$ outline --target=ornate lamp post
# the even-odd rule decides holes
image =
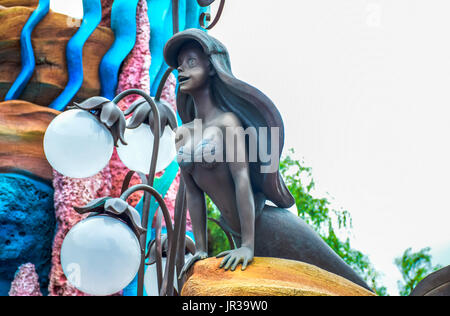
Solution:
[[[184,186],[181,182],[176,203],[175,216],[181,217],[181,223],[173,227],[168,209],[163,199],[153,186],[157,169],[163,169],[173,157],[174,153],[170,148],[175,146],[170,129],[176,128],[176,117],[171,109],[160,101],[164,85],[173,68],[169,68],[161,80],[155,100],[141,90],[133,89],[122,92],[111,101],[102,97],[93,97],[75,106],[58,116],[49,126],[44,141],[44,149],[48,160],[55,170],[69,177],[80,178],[92,176],[104,168],[112,155],[113,145],[118,147],[119,156],[127,164],[125,133],[126,129],[137,129],[148,123],[153,135],[153,143],[148,172],[143,172],[142,167],[128,166],[131,170],[124,179],[120,198],[105,197],[91,201],[88,205],[74,207],[79,214],[91,213],[86,219],[75,225],[67,235],[61,251],[61,260],[65,274],[72,285],[89,294],[98,295],[114,294],[122,289],[138,274],[138,296],[142,296],[144,287],[146,259],[150,261],[147,265],[155,264],[158,284],[159,295],[174,295],[175,264],[178,268],[184,263],[185,241],[183,236],[185,232],[186,208]],[[155,199],[162,213],[158,211],[156,215],[156,237],[146,254],[147,236],[151,198]],[[126,202],[129,196],[138,191],[144,191],[142,218],[137,211]],[[205,29],[211,29],[218,22],[226,0],[221,0],[219,10],[214,20],[209,26],[205,26],[205,21],[211,21],[210,13],[203,13],[200,17],[200,25]],[[167,230],[166,242],[168,251],[163,274],[161,227],[162,216],[164,218]],[[132,93],[143,97],[134,103],[123,114],[117,104]],[[161,168],[157,165],[160,152],[160,137],[167,134],[168,141],[163,142],[170,147],[164,151],[166,161],[161,162]],[[172,0],[174,34],[179,32],[178,0]],[[141,184],[128,188],[134,172],[141,178]],[[202,1],[198,0],[198,4],[203,7],[211,5],[215,0]],[[188,240],[188,248],[191,253],[196,252],[193,242]],[[124,116],[134,112],[133,118],[127,123]],[[182,280],[176,280],[181,291]]]
[[[159,100],[160,94],[154,100],[144,92],[140,90],[131,89],[123,92],[111,101],[100,97],[94,97],[74,106],[78,109],[72,109],[58,116],[47,131],[46,138],[45,151],[49,161],[56,170],[64,174],[68,172],[68,176],[88,176],[100,171],[107,162],[110,156],[109,152],[98,159],[89,156],[79,164],[90,171],[75,173],[70,165],[71,161],[63,163],[64,159],[57,159],[61,152],[58,146],[65,141],[66,133],[61,134],[61,129],[51,127],[65,125],[66,131],[72,131],[71,127],[80,129],[79,122],[86,122],[90,130],[82,133],[85,139],[78,137],[77,143],[88,143],[94,138],[96,145],[109,150],[113,142],[117,146],[119,141],[126,145],[124,137],[125,131],[125,115],[117,105],[122,99],[130,95],[135,94],[143,96],[129,108],[131,112],[139,105],[139,110],[135,114],[131,123],[133,128],[137,128],[147,122],[152,126],[153,136],[153,146],[151,159],[148,174],[137,172],[141,178],[142,184],[128,188],[129,182],[136,171],[130,171],[124,179],[121,197],[117,198],[106,197],[94,200],[82,207],[74,207],[79,214],[92,213],[87,219],[79,223],[69,232],[63,245],[61,256],[64,271],[73,285],[90,294],[112,294],[122,289],[121,285],[126,286],[134,277],[132,270],[127,273],[132,278],[118,279],[117,285],[102,287],[94,282],[92,286],[82,284],[84,279],[91,279],[100,272],[97,265],[100,258],[92,255],[92,250],[100,251],[102,241],[97,245],[90,240],[90,246],[86,248],[85,232],[94,229],[97,235],[101,235],[110,242],[118,242],[113,237],[104,232],[114,226],[116,235],[128,236],[128,247],[133,248],[133,238],[130,239],[130,231],[134,233],[140,253],[140,257],[131,252],[131,263],[123,258],[120,253],[111,254],[110,259],[133,266],[133,258],[139,257],[138,272],[138,295],[143,295],[143,287],[146,255],[147,233],[151,197],[155,198],[162,212],[167,228],[167,239],[169,248],[174,241],[172,224],[169,212],[162,197],[153,187],[157,164],[160,145],[161,127],[161,122],[167,122],[169,127],[175,128],[176,116],[170,108]],[[162,268],[161,259],[161,247],[157,247],[157,255],[156,264],[160,283],[173,284],[174,267],[166,264],[165,282],[161,281]],[[129,205],[126,201],[130,195],[138,191],[145,191],[142,215],[142,220],[136,210]],[[160,233],[156,242],[158,246],[162,243]],[[79,251],[91,249],[87,254],[80,254]],[[175,142],[164,145],[175,147]],[[108,271],[114,274],[115,270],[110,267]],[[168,288],[163,294],[167,291],[170,295],[173,290]],[[123,249],[122,245],[118,244],[118,250]],[[74,266],[81,269],[74,271]],[[72,262],[74,259],[81,262]],[[172,161],[173,157],[168,156]],[[148,116],[152,118],[150,122]]]

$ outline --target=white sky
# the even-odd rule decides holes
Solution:
[[[259,88],[275,102],[284,118],[286,130],[286,148],[293,148],[313,169],[318,197],[330,192],[336,207],[347,209],[353,217],[353,246],[368,255],[377,269],[384,274],[383,282],[391,295],[398,293],[396,281],[400,275],[393,263],[394,258],[401,255],[406,248],[413,247],[414,251],[430,245],[436,263],[450,265],[450,207],[448,201],[450,170],[450,151],[448,139],[450,134],[450,1],[443,0],[228,0],[221,21],[210,33],[220,39],[229,48],[234,74],[239,78]],[[57,11],[71,12],[73,16],[80,17],[82,11],[70,8],[66,1],[58,0],[63,4]],[[73,6],[82,0],[69,2]]]

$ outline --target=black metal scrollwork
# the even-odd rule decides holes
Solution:
[[[218,22],[222,14],[224,8],[225,2],[225,0],[221,0],[218,11],[213,21],[207,26],[205,26],[205,21],[210,22],[211,20],[211,14],[206,12],[202,13],[199,20],[200,26],[205,29],[208,30],[212,29]],[[198,4],[202,7],[206,7],[211,5],[211,4],[215,2],[215,0],[197,0]]]
[[[205,7],[210,5],[214,2],[216,1],[214,0],[197,0],[198,4],[202,7]]]

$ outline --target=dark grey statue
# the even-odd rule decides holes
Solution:
[[[223,44],[203,31],[192,29],[175,34],[165,46],[164,55],[168,65],[178,70],[179,89],[177,96],[177,108],[183,124],[177,131],[177,143],[178,157],[187,204],[192,221],[196,247],[196,255],[183,267],[183,274],[195,261],[207,258],[207,217],[205,194],[209,196],[221,212],[221,224],[233,237],[238,248],[221,253],[218,257],[224,257],[220,267],[233,270],[241,263],[243,271],[255,256],[284,258],[306,262],[341,276],[369,289],[365,282],[302,220],[287,210],[295,203],[279,172],[277,163],[276,170],[262,172],[267,165],[258,152],[252,157],[248,142],[239,137],[242,131],[252,127],[255,132],[246,138],[256,137],[258,146],[264,145],[270,154],[271,147],[277,150],[271,153],[279,159],[282,152],[284,139],[284,126],[279,112],[271,100],[260,91],[233,76],[228,53]],[[201,137],[195,137],[196,130],[196,120],[201,120]],[[260,132],[261,128],[266,128],[267,133]]]

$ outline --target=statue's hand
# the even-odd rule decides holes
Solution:
[[[152,131],[154,127],[154,115],[151,106],[143,97],[134,102],[124,113],[126,116],[132,113],[133,114],[128,124],[127,128],[133,129],[136,128],[142,124],[149,124]],[[166,125],[168,125],[173,130],[177,128],[177,122],[176,115],[172,109],[170,105],[162,101],[154,101],[158,109],[160,117],[160,122],[161,132],[163,132]]]
[[[74,107],[87,111],[88,111],[98,117],[101,123],[106,126],[111,133],[113,137],[115,146],[118,146],[118,139],[125,145],[127,144],[124,139],[124,134],[126,126],[125,116],[120,109],[117,104],[105,98],[101,97],[92,97],[80,103],[74,103]]]
[[[186,273],[192,267],[195,262],[208,258],[208,254],[206,252],[202,251],[199,251],[195,253],[193,257],[191,257],[187,263],[186,262],[180,274],[179,279],[182,279]]]
[[[243,246],[243,247],[236,249],[223,252],[218,255],[217,254],[217,258],[224,257],[219,267],[220,268],[224,267],[225,270],[227,270],[231,267],[231,271],[234,271],[239,263],[242,263],[242,270],[245,270],[249,263],[253,261],[254,256],[254,252],[251,248]]]

